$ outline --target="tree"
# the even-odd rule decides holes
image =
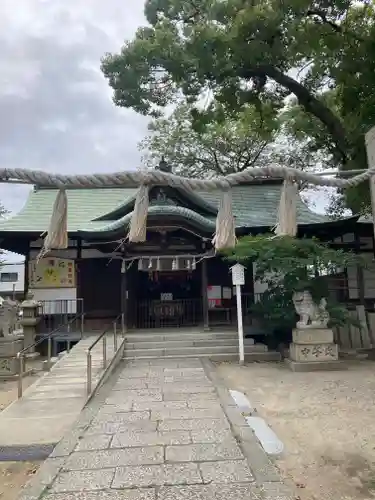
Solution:
[[[260,236],[247,236],[239,239],[234,250],[223,252],[230,261],[251,265],[256,261],[256,272],[255,279],[267,285],[267,289],[262,296],[262,300],[252,307],[253,312],[265,321],[270,330],[281,329],[291,330],[296,325],[296,316],[292,300],[293,292],[308,290],[317,304],[323,297],[327,299],[327,308],[331,317],[330,321],[331,326],[340,325],[352,321],[346,308],[334,301],[330,296],[327,279],[328,275],[336,274],[338,269],[360,264],[364,265],[364,261],[354,253],[333,249],[316,239],[283,237],[275,237],[270,234]]]
[[[143,114],[156,116],[173,101],[182,97],[196,108],[193,117],[196,123],[204,124],[221,119],[217,104],[229,114],[235,115],[249,105],[257,106],[260,117],[264,109],[272,109],[276,117],[285,104],[285,100],[294,95],[304,113],[314,118],[329,137],[341,167],[346,168],[361,167],[363,163],[363,128],[358,126],[359,121],[366,119],[366,128],[375,118],[375,104],[371,93],[374,61],[375,34],[374,9],[370,3],[335,0],[328,4],[323,0],[265,0],[146,0],[145,11],[150,26],[139,28],[134,39],[126,43],[119,54],[108,54],[103,58],[102,69],[114,91],[114,101],[117,105],[131,108]],[[336,91],[341,117],[330,102],[321,96],[330,88]],[[199,107],[203,96],[210,96],[209,105],[202,111]],[[357,112],[358,120],[353,118],[359,106],[369,110]],[[349,112],[351,105],[356,111]]]
[[[220,176],[241,171],[252,166],[258,167],[272,163],[289,166],[304,170],[312,169],[317,170],[324,156],[309,150],[310,141],[303,137],[299,138],[284,125],[284,115],[274,118],[272,111],[267,117],[264,112],[260,123],[258,110],[253,106],[247,107],[235,117],[230,116],[224,121],[213,121],[201,128],[195,127],[191,105],[181,104],[168,116],[154,119],[149,125],[150,134],[138,145],[143,154],[143,159],[147,166],[151,167],[156,165],[162,157],[174,167],[174,173],[198,177]]]
[[[259,166],[270,161],[271,143],[275,135],[278,125],[277,121],[272,114],[267,118],[263,116],[263,123],[261,127],[257,111],[253,106],[245,108],[236,118],[230,116],[224,121],[208,123],[202,130],[196,130],[192,121],[191,107],[183,103],[175,109],[169,116],[156,119],[149,124],[150,134],[140,144],[140,149],[144,152],[146,163],[152,165],[158,163],[162,157],[173,166],[176,173],[198,177],[222,176],[231,173],[241,171],[250,166]]]

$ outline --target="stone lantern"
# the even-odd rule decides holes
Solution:
[[[21,305],[23,315],[22,313],[21,325],[23,326],[24,342],[24,346],[25,348],[31,345],[35,342],[36,333],[36,329],[38,324],[40,320],[39,311],[38,313],[39,305],[38,301],[33,299],[33,295],[29,291],[25,299]],[[35,355],[35,348],[31,348],[26,355]]]

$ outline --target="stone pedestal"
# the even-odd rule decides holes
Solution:
[[[344,367],[338,359],[338,345],[334,343],[333,331],[328,328],[310,328],[298,329],[298,328],[293,331],[293,342],[290,346],[290,351],[289,358],[285,360],[286,362],[293,371],[311,371],[322,370],[343,369]]]
[[[19,370],[18,361],[16,357],[18,352],[23,349],[23,338],[18,336],[14,338],[10,336],[0,338],[0,379],[11,379],[16,377]]]

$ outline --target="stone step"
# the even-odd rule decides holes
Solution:
[[[238,338],[234,337],[227,339],[212,339],[190,340],[171,340],[148,342],[132,342],[128,341],[126,345],[127,349],[163,349],[167,347],[170,348],[208,347],[213,346],[238,346]],[[245,344],[252,345],[251,342],[245,340]]]
[[[215,346],[215,345],[204,347],[169,347],[168,344],[164,344],[162,348],[146,349],[129,349],[126,345],[124,354],[126,358],[132,357],[136,358],[140,356],[164,357],[167,356],[184,356],[182,355],[191,356],[199,355],[208,356],[214,354],[238,354],[238,345],[230,346]],[[267,352],[267,346],[260,344],[255,345],[245,345],[245,352],[250,354]]]
[[[238,335],[236,331],[212,332],[208,332],[186,333],[183,331],[179,333],[158,334],[150,333],[141,333],[127,334],[126,336],[127,342],[131,343],[138,342],[154,342],[177,341],[195,341],[210,340],[237,339]]]
[[[215,353],[207,354],[195,353],[197,354],[170,355],[156,356],[148,355],[131,357],[127,356],[124,358],[128,361],[141,360],[148,361],[146,360],[163,359],[172,359],[195,358],[208,358],[214,361],[231,361],[238,362],[238,353]],[[281,356],[279,352],[273,351],[269,351],[265,352],[261,352],[245,353],[245,362],[256,362],[281,361]]]

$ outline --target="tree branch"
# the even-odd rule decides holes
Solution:
[[[324,24],[328,24],[334,31],[338,33],[342,33],[343,31],[342,27],[333,22],[328,19],[326,13],[320,10],[316,9],[311,9],[313,10],[308,10],[306,14],[308,16],[315,16],[319,18]]]
[[[340,153],[343,163],[346,163],[348,159],[348,150],[349,144],[346,131],[339,118],[324,104],[305,87],[297,81],[271,65],[263,65],[244,72],[244,78],[251,78],[258,75],[265,75],[272,79],[285,88],[286,88],[296,96],[300,105],[309,113],[313,115],[317,118],[324,124],[331,135]]]

